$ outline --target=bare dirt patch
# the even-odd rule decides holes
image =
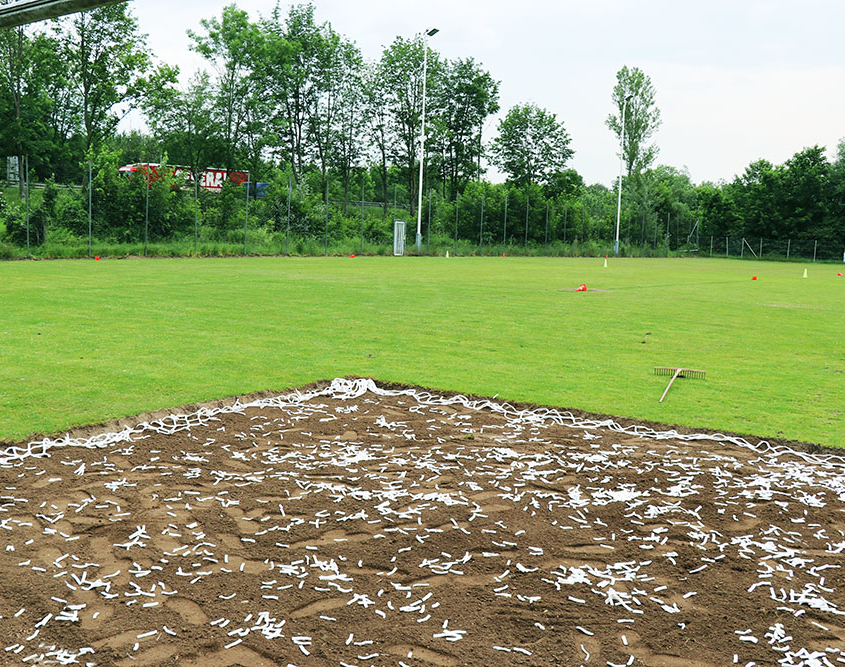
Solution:
[[[380,388],[366,380],[338,380],[328,386],[175,415],[81,438],[23,444],[0,451],[0,577],[0,662],[7,664],[186,665],[467,665],[491,663],[535,665],[845,665],[845,460],[835,452],[810,452],[717,435],[669,433],[551,410],[431,394],[421,390]]]

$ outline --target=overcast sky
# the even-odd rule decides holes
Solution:
[[[570,163],[590,183],[610,184],[619,172],[617,141],[605,124],[616,73],[623,65],[640,67],[652,79],[663,122],[655,137],[659,150],[657,162],[688,170],[694,182],[729,180],[759,157],[779,164],[801,149],[816,144],[828,147],[830,157],[845,133],[845,51],[842,34],[845,23],[845,3],[835,0],[772,1],[734,0],[687,1],[683,0],[417,0],[315,0],[316,20],[330,22],[335,30],[356,43],[367,60],[375,60],[396,36],[410,37],[428,27],[440,28],[429,44],[448,59],[472,57],[500,81],[500,115],[516,104],[532,102],[554,113],[570,134],[575,154]],[[200,19],[219,15],[227,0],[133,0],[134,11],[154,53],[163,61],[179,65],[184,78],[206,64],[188,49],[187,29],[200,30]],[[237,0],[237,4],[255,19],[270,14],[276,0]],[[494,136],[497,118],[485,130],[485,138]],[[279,0],[284,11],[291,2]]]

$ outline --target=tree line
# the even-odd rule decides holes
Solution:
[[[121,3],[39,25],[0,32],[0,156],[15,156],[31,180],[48,184],[36,201],[24,202],[23,177],[16,198],[8,191],[0,199],[0,234],[13,245],[79,241],[88,234],[115,243],[184,238],[194,234],[212,240],[233,240],[240,232],[306,239],[329,237],[386,244],[394,217],[416,217],[425,60],[426,117],[423,204],[435,239],[481,247],[562,244],[603,244],[614,237],[618,183],[589,185],[567,165],[573,154],[570,136],[556,114],[533,103],[517,104],[501,116],[493,140],[485,143],[482,129],[499,110],[499,81],[472,57],[446,59],[421,35],[395,38],[374,62],[365,60],[354,41],[317,19],[312,3],[280,7],[255,20],[233,3],[186,34],[192,48],[208,65],[185,79],[177,65],[156,61],[127,4]],[[845,233],[845,144],[831,162],[822,147],[805,148],[780,166],[759,159],[731,181],[695,185],[683,170],[655,164],[658,147],[651,141],[661,121],[654,85],[641,69],[622,67],[609,96],[613,111],[605,123],[621,143],[624,174],[620,232],[624,250],[674,251],[695,246],[703,235],[814,239],[841,246]],[[119,165],[142,162],[180,164],[197,173],[210,166],[249,171],[251,180],[269,182],[265,198],[249,203],[242,188],[225,187],[223,194],[197,193],[168,176],[152,184],[118,175]],[[119,121],[131,108],[142,112],[148,129],[143,132],[118,132]],[[508,180],[495,186],[485,179],[485,163],[496,165]]]

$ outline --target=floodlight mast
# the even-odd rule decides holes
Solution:
[[[116,4],[127,0],[21,0],[0,7],[0,29],[15,27],[38,21],[55,18],[72,13],[86,11],[107,5]]]
[[[420,142],[420,157],[419,178],[418,197],[417,218],[416,249],[418,253],[421,251],[421,240],[422,242],[421,227],[422,195],[423,181],[423,168],[425,153],[425,119],[426,93],[428,37],[435,35],[440,30],[437,28],[430,28],[423,33],[424,45],[424,59],[423,78],[422,101],[421,127]]]
[[[625,115],[627,104],[633,95],[629,94],[623,101],[621,129],[620,154],[620,166],[618,186],[617,218],[616,223],[616,229],[614,245],[614,254],[618,256],[619,250],[620,220],[621,214],[621,198],[622,178],[624,159]]]

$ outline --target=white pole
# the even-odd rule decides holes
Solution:
[[[620,164],[618,186],[617,216],[616,225],[616,229],[614,245],[614,254],[618,255],[619,249],[620,222],[621,212],[621,195],[622,179],[624,160],[624,147],[625,125],[625,115],[627,103],[630,95],[623,100],[621,131],[620,154]]]
[[[427,38],[437,33],[439,29],[434,28],[426,30],[423,34],[424,46],[424,59],[422,101],[421,127],[420,142],[419,180],[417,216],[416,249],[419,254],[421,248],[421,239],[422,241],[421,228],[422,194],[423,184],[423,168],[425,152],[425,119],[426,97],[427,63]]]

